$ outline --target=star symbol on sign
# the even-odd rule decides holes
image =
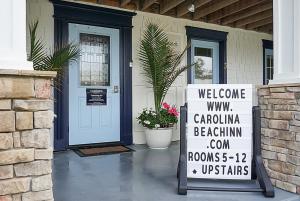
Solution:
[[[194,175],[195,173],[196,175],[197,171],[195,169],[192,171]]]

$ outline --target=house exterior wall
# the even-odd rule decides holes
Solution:
[[[140,40],[147,21],[159,22],[165,29],[168,34],[170,39],[177,43],[181,50],[185,48],[187,40],[185,26],[189,26],[216,30],[221,31],[228,32],[227,43],[227,82],[233,84],[262,84],[263,78],[263,56],[262,39],[272,40],[271,35],[227,27],[188,20],[141,12],[137,12],[137,15],[133,19],[133,80],[133,138],[135,143],[145,143],[145,139],[143,133],[143,128],[139,125],[137,123],[135,119],[139,113],[143,108],[153,106],[153,97],[151,89],[145,83],[137,57],[138,40]],[[166,98],[166,101],[179,107],[184,104],[184,91],[187,81],[187,77],[186,73],[182,73],[171,88]],[[176,129],[174,133],[173,140],[179,140],[179,129]]]
[[[158,22],[164,26],[166,31],[169,35],[171,40],[176,41],[178,45],[178,49],[184,49],[187,40],[185,30],[185,26],[190,26],[228,32],[227,43],[227,83],[262,84],[263,78],[263,56],[262,39],[272,40],[272,36],[268,34],[260,33],[205,23],[148,13],[138,11],[136,16],[133,17],[133,35],[132,39],[133,55],[132,81],[133,101],[133,143],[138,144],[145,143],[145,138],[143,132],[143,128],[137,124],[136,117],[141,110],[146,107],[153,107],[153,96],[150,88],[146,83],[141,72],[137,56],[138,41],[140,40],[147,21],[151,21]],[[52,46],[54,42],[54,22],[52,17],[53,13],[53,8],[51,4],[48,0],[27,0],[27,19],[28,23],[35,19],[39,19],[39,30],[38,32],[47,43],[48,46]],[[178,107],[184,103],[184,91],[187,81],[187,74],[183,73],[171,88],[166,98],[167,103],[178,105]],[[176,128],[172,139],[179,140],[179,133]]]

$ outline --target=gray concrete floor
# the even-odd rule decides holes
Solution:
[[[88,157],[80,157],[72,151],[68,151],[54,154],[54,169],[53,173],[54,181],[54,196],[56,201],[268,201],[300,201],[300,196],[276,188],[276,192],[275,198],[266,198],[260,193],[245,193],[217,192],[189,191],[187,196],[177,195],[177,185],[176,172],[179,148],[178,144],[174,144],[168,150],[150,150],[143,146],[132,146],[135,152],[119,154]],[[216,183],[209,181],[205,181],[200,185],[224,185],[238,185],[230,182],[221,183]],[[237,184],[239,185],[254,185],[248,184]]]

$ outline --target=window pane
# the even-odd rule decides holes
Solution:
[[[109,80],[110,74],[110,57],[109,53],[110,37],[108,36],[97,35],[81,33],[80,36],[80,48],[81,52],[80,59],[80,84],[83,86],[110,86]]]
[[[267,79],[270,80],[271,78],[271,68],[267,68]]]
[[[271,63],[270,61],[270,67],[274,68],[272,67],[274,67],[273,62],[273,57],[272,55],[270,59]]]
[[[208,83],[206,84],[211,84],[213,80],[213,56],[213,50],[208,48],[195,47],[194,52],[194,57],[195,67],[194,65],[195,70],[194,75],[195,73],[194,82],[195,84],[204,83],[202,84]]]
[[[270,74],[270,80],[273,80],[274,69],[273,66],[272,66]]]
[[[265,49],[265,67],[264,65],[265,71],[265,83],[268,84],[269,82],[269,80],[273,80],[274,69],[273,68],[273,51],[269,49]]]

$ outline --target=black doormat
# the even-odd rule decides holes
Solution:
[[[72,147],[71,149],[77,154],[81,157],[95,156],[100,155],[116,154],[120,153],[129,152],[135,151],[123,145],[105,145],[101,144],[103,145],[87,146],[80,146]]]

